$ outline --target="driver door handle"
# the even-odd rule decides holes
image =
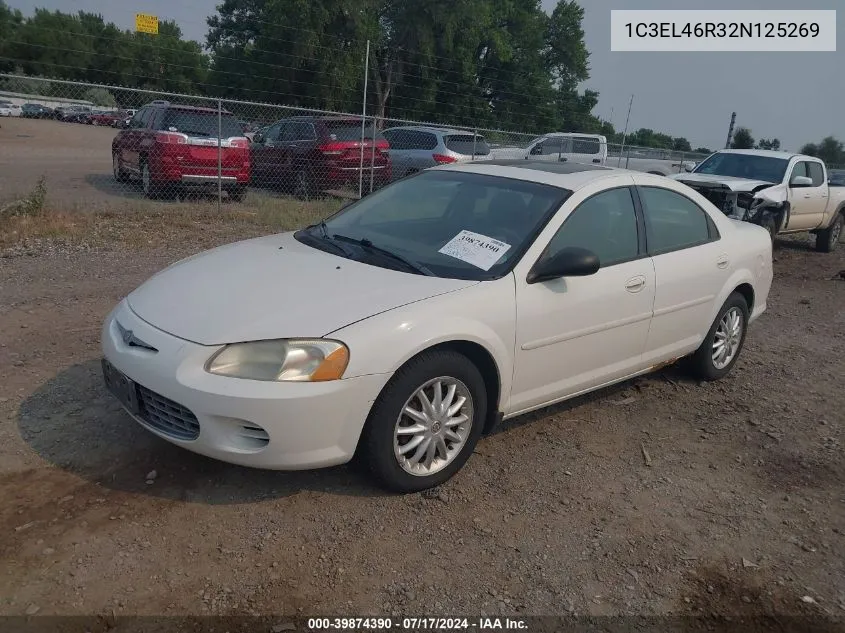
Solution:
[[[634,293],[638,292],[643,289],[646,283],[645,277],[641,275],[628,279],[625,284],[625,287],[628,292]]]

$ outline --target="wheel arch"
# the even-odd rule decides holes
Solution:
[[[474,364],[481,374],[487,390],[487,416],[484,423],[484,433],[491,431],[502,418],[500,407],[502,383],[500,370],[492,353],[483,345],[477,342],[466,339],[454,339],[439,342],[426,347],[416,352],[401,364],[394,373],[399,371],[421,355],[435,351],[454,351],[464,356]]]
[[[735,272],[724,286],[722,292],[714,299],[714,305],[710,319],[710,325],[715,320],[723,305],[732,294],[736,292],[742,295],[748,305],[748,310],[749,316],[752,314],[756,299],[756,292],[754,288],[753,277],[749,271],[741,269]]]
[[[742,295],[745,300],[748,307],[749,315],[753,312],[755,296],[753,286],[748,282],[742,282],[732,292],[737,292]]]

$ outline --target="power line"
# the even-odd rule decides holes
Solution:
[[[112,38],[94,34],[63,30],[49,27],[26,25],[13,25],[21,29],[35,29],[60,33],[71,33],[76,36],[117,42]],[[212,58],[242,63],[246,63],[277,68],[282,68],[294,70],[302,70],[296,67],[259,61],[251,59],[247,60],[221,55],[215,53]],[[272,51],[267,49],[253,48],[251,53],[264,53],[270,55],[279,55],[311,62],[316,58],[286,52]],[[413,68],[434,70],[440,73],[455,71],[411,62],[401,62],[407,66]],[[499,75],[511,76],[520,75],[518,72],[499,68],[490,68],[486,71]],[[451,85],[459,87],[466,87],[467,83],[438,78],[433,79],[441,85]],[[496,89],[495,94],[505,96],[524,97],[523,94],[510,91]],[[481,88],[480,81],[494,81],[495,77],[482,78],[483,73],[479,72],[474,87]],[[142,46],[150,43],[139,40],[122,40],[121,44],[126,44]],[[184,53],[183,49],[157,46],[158,50]],[[338,49],[317,45],[308,45],[314,48],[324,49],[336,53]],[[297,44],[299,41],[271,38],[275,41]],[[171,35],[163,36],[184,43],[188,42]],[[21,43],[28,45],[37,45],[26,42]],[[213,69],[217,72],[225,72],[217,69]],[[450,105],[446,103],[437,102],[443,105]],[[448,58],[440,58],[452,60]]]

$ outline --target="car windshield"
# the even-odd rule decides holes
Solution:
[[[774,157],[749,154],[729,153],[715,153],[702,162],[694,169],[693,173],[697,173],[732,177],[776,183],[782,182],[789,162],[787,159]]]
[[[469,134],[451,134],[444,137],[445,145],[447,149],[460,154],[486,156],[490,154],[490,148],[484,138],[481,136]]]
[[[160,126],[161,130],[173,131],[199,137],[218,137],[218,116],[217,112],[211,112],[174,109],[166,110]],[[221,133],[219,138],[228,138],[242,136],[243,132],[236,119],[231,115],[223,114],[220,118]]]
[[[509,272],[542,228],[571,192],[564,189],[543,184],[488,175],[446,170],[426,171],[394,183],[367,196],[337,213],[324,223],[298,232],[295,236],[303,243],[375,265],[446,278],[481,280],[498,278]]]

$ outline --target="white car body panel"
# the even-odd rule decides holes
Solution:
[[[771,245],[765,229],[727,218],[696,191],[664,177],[613,169],[561,174],[492,163],[434,167],[559,185],[575,192],[542,229],[509,274],[490,281],[468,281],[413,275],[349,260],[299,243],[290,232],[232,244],[186,259],[157,274],[123,300],[107,318],[102,330],[102,354],[119,370],[143,386],[193,411],[200,423],[198,439],[178,441],[136,419],[164,439],[217,459],[263,468],[294,469],[340,464],[351,459],[372,404],[396,371],[417,354],[438,345],[459,342],[485,352],[495,365],[499,380],[497,410],[508,418],[662,366],[696,349],[726,298],[741,284],[751,284],[755,294],[751,322],[764,312],[772,278]],[[604,268],[594,275],[528,285],[525,277],[567,217],[586,197],[609,188],[636,185],[668,188],[689,197],[707,212],[720,232],[718,242]],[[226,343],[289,337],[325,337],[345,342],[351,357],[342,379],[320,383],[265,382],[212,375],[205,370],[205,362]],[[267,445],[256,449],[242,436],[245,425],[258,425],[269,435]],[[117,323],[157,350],[153,352],[125,344]]]
[[[298,337],[321,337],[350,323],[405,304],[473,285],[475,281],[447,280],[421,276],[363,264],[301,244],[290,233],[263,237],[223,246],[176,263],[130,294],[128,301],[134,312],[149,323],[180,338],[205,345],[277,338],[280,331],[297,332]]]

